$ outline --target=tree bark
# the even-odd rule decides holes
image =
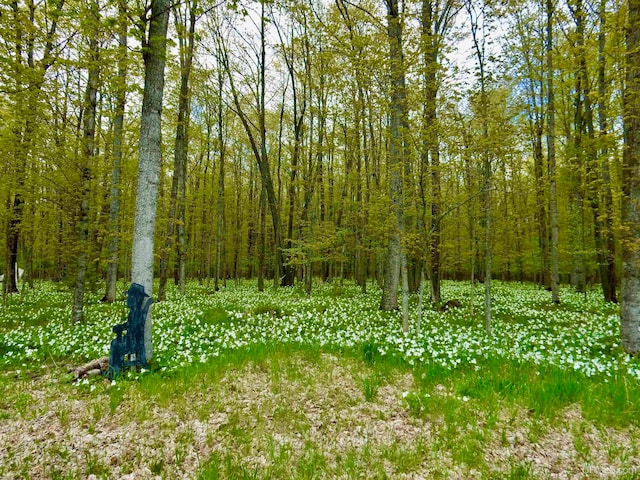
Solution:
[[[615,240],[613,230],[613,200],[609,164],[609,147],[607,109],[606,100],[606,59],[605,46],[606,36],[605,32],[606,12],[606,0],[601,0],[599,13],[600,21],[600,28],[598,36],[598,112],[599,134],[602,140],[600,155],[600,180],[602,187],[602,196],[598,215],[602,220],[602,240],[601,271],[603,294],[606,301],[617,303],[617,282],[615,260]]]
[[[170,6],[170,0],[152,0],[151,16],[148,20],[149,24],[148,35],[143,46],[143,55],[145,70],[145,76],[140,131],[138,175],[132,251],[132,281],[142,285],[148,295],[152,294],[154,268],[154,242],[158,189],[160,178],[161,156],[161,125],[162,103],[164,88],[164,75],[166,55],[166,40]],[[152,359],[152,326],[151,309],[149,311],[145,327],[145,348],[147,359]]]
[[[406,148],[407,112],[405,70],[403,54],[402,25],[398,0],[385,0],[387,7],[387,32],[389,44],[390,84],[390,128],[388,161],[389,169],[389,189],[392,205],[391,228],[380,309],[389,311],[398,309],[398,290],[403,251],[402,234],[404,227],[403,196],[403,176]]]
[[[558,239],[559,235],[557,197],[555,141],[555,104],[553,78],[553,20],[554,8],[552,0],[546,0],[546,13],[547,17],[546,38],[546,59],[547,101],[547,121],[548,125],[547,138],[547,152],[549,184],[550,208],[551,230],[551,243],[550,247],[551,255],[551,278],[552,300],[554,304],[560,304],[559,289],[559,270]]]
[[[489,150],[488,97],[486,90],[485,59],[484,37],[480,37],[478,31],[479,27],[478,23],[479,15],[474,12],[474,8],[469,1],[467,8],[471,22],[471,33],[478,64],[480,84],[480,110],[482,130],[482,159],[483,187],[482,192],[484,211],[483,221],[485,229],[484,241],[485,267],[484,275],[485,297],[485,315],[484,326],[487,334],[492,335],[492,308],[491,295],[492,261],[492,205],[491,192],[493,188],[492,171],[492,164]]]
[[[116,291],[119,257],[118,253],[119,241],[119,227],[121,180],[122,147],[124,128],[124,116],[126,103],[127,45],[128,34],[127,29],[126,4],[124,0],[119,0],[119,24],[118,71],[116,91],[116,108],[114,120],[112,155],[113,160],[109,219],[108,262],[106,285],[106,291],[104,301],[110,303],[116,299]]]
[[[224,189],[225,187],[225,175],[226,145],[224,131],[224,121],[222,95],[223,95],[223,74],[222,67],[218,66],[218,88],[219,100],[217,110],[218,143],[219,153],[219,166],[217,192],[217,200],[216,209],[217,213],[216,220],[216,247],[215,278],[214,285],[215,291],[219,291],[219,283],[222,278],[223,270],[223,246],[225,207]]]
[[[83,149],[80,167],[80,190],[78,221],[76,228],[78,235],[77,267],[72,309],[72,321],[76,323],[83,321],[83,307],[86,273],[88,264],[89,220],[91,173],[90,169],[95,152],[95,143],[99,65],[98,27],[99,17],[99,5],[94,1],[90,7],[90,21],[92,25],[88,27],[90,36],[89,40],[88,77],[85,93],[83,119]]]
[[[576,26],[576,58],[577,68],[575,73],[574,110],[573,153],[570,164],[571,194],[569,207],[571,224],[572,271],[571,276],[571,282],[576,292],[583,294],[586,290],[585,227],[584,191],[585,179],[582,173],[586,159],[585,158],[584,136],[585,130],[585,103],[584,90],[587,79],[583,77],[583,72],[580,63],[584,48],[584,11],[582,7],[582,0],[575,0],[575,6],[571,5],[571,0],[568,1]]]
[[[188,33],[179,35],[180,53],[180,87],[178,117],[175,144],[175,162],[178,175],[177,236],[177,273],[180,295],[186,295],[186,245],[185,236],[186,214],[186,183],[189,140],[188,132],[190,113],[190,79],[194,53],[197,0],[187,3],[189,18]],[[182,30],[186,29],[186,22],[179,28]]]
[[[640,355],[640,0],[628,0],[628,22],[626,34],[627,67],[624,94],[624,134],[623,175],[622,220],[624,236],[622,243],[621,314],[621,342],[625,351],[632,355]]]

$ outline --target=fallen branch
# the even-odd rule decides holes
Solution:
[[[79,379],[87,376],[91,376],[98,375],[107,370],[109,363],[109,357],[101,357],[101,358],[91,361],[81,366],[71,369],[70,372],[73,376],[72,382]]]

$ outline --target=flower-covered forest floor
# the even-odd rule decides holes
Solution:
[[[310,296],[297,287],[258,292],[254,282],[230,282],[219,291],[193,281],[184,298],[170,288],[167,300],[153,305],[154,358],[149,371],[132,372],[112,382],[97,376],[71,383],[68,368],[108,354],[112,326],[127,317],[124,301],[101,305],[99,293],[87,297],[84,324],[71,324],[71,291],[55,283],[40,283],[0,302],[0,478],[192,478],[201,479],[224,478],[640,478],[640,364],[620,349],[618,307],[604,303],[595,289],[582,296],[562,289],[560,306],[552,306],[549,293],[532,284],[496,283],[493,290],[493,336],[483,331],[482,290],[465,283],[444,282],[443,298],[460,300],[462,307],[443,312],[425,304],[417,333],[418,296],[410,298],[411,332],[402,333],[400,313],[379,312],[380,291],[370,283],[367,295],[348,283],[318,285]]]

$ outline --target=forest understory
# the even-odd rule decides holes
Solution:
[[[319,284],[310,296],[298,287],[258,291],[254,282],[229,282],[217,292],[195,282],[189,282],[186,297],[170,284],[166,300],[154,305],[154,359],[148,371],[132,371],[112,381],[96,376],[74,381],[69,368],[104,355],[112,336],[111,329],[127,313],[123,300],[104,305],[97,292],[88,298],[84,325],[70,322],[70,288],[46,281],[5,299],[0,308],[0,478],[502,478],[633,479],[640,475],[640,454],[637,443],[640,407],[640,363],[624,353],[619,344],[618,307],[603,301],[597,288],[580,295],[563,288],[563,305],[552,305],[549,292],[534,284],[495,283],[493,336],[482,329],[482,289],[465,282],[443,282],[445,298],[458,300],[462,306],[444,312],[425,306],[417,334],[417,296],[410,297],[411,330],[404,335],[399,312],[382,312],[378,307],[380,291],[371,283],[366,294],[352,283]]]

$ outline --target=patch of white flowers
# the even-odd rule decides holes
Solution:
[[[258,292],[254,282],[232,283],[214,294],[207,293],[194,281],[183,299],[170,287],[167,300],[153,305],[154,337],[154,355],[160,364],[169,368],[208,361],[222,352],[258,344],[280,343],[348,348],[367,343],[373,345],[378,355],[400,355],[413,365],[430,361],[450,369],[465,366],[478,369],[483,359],[507,359],[579,371],[589,376],[610,376],[624,372],[640,380],[640,363],[627,357],[618,346],[619,318],[617,311],[602,301],[600,293],[594,289],[585,296],[574,294],[568,289],[562,291],[562,307],[552,307],[549,293],[534,285],[495,282],[493,302],[493,336],[489,337],[483,330],[482,289],[472,290],[468,283],[443,282],[444,299],[458,298],[466,305],[473,299],[474,313],[472,317],[469,308],[460,308],[444,313],[424,308],[420,335],[402,333],[400,313],[382,312],[377,308],[381,292],[372,284],[365,295],[356,287],[340,286],[340,294],[334,295],[335,286],[323,284],[316,287],[312,295],[306,295],[297,288],[283,288]],[[91,359],[105,355],[113,334],[110,327],[125,320],[127,311],[123,301],[110,305],[100,304],[98,295],[88,297],[85,309],[86,323],[76,325],[70,322],[70,293],[51,283],[39,283],[34,290],[25,289],[19,296],[10,297],[0,308],[0,364],[36,364],[51,358]],[[410,307],[411,321],[416,324],[417,300]]]

